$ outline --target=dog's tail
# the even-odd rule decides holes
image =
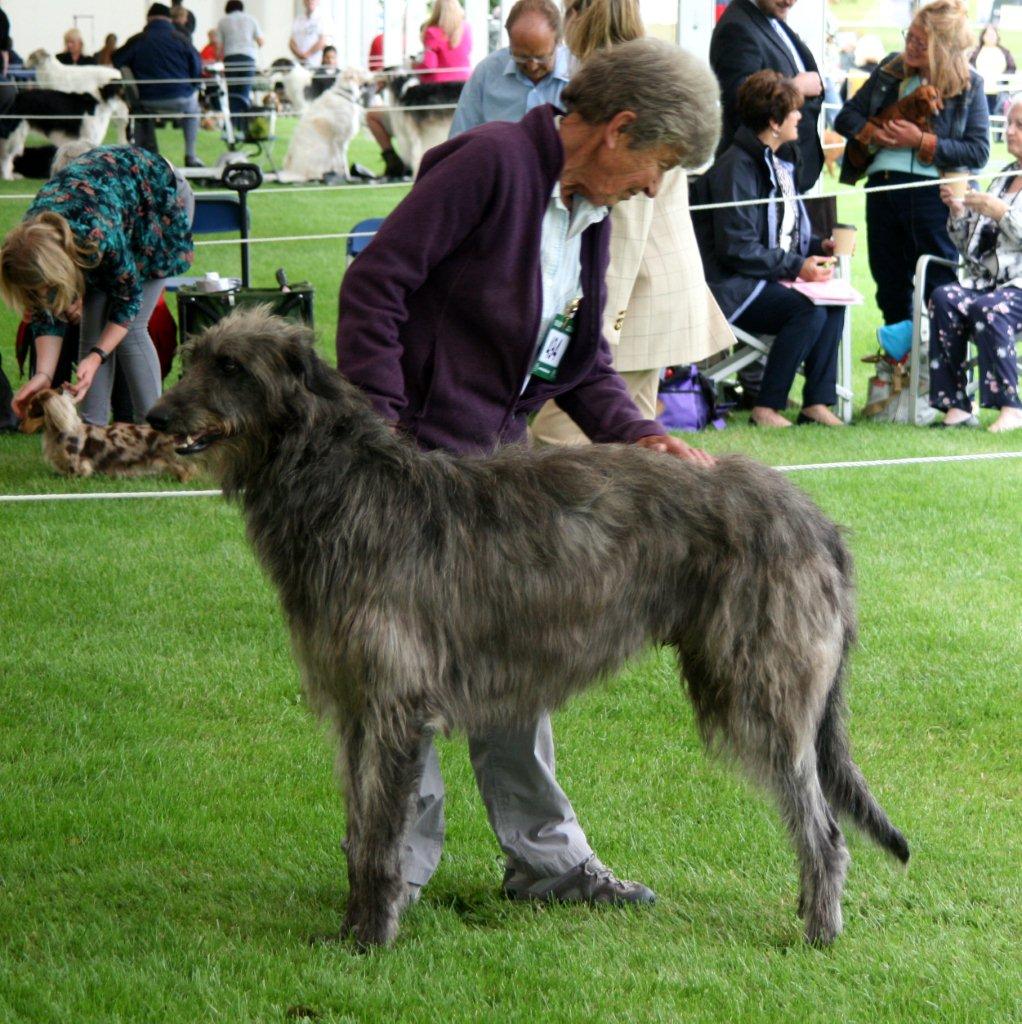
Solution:
[[[829,693],[816,739],[818,773],[824,793],[836,812],[847,814],[866,834],[903,863],[907,863],[910,855],[908,845],[903,835],[891,822],[870,791],[862,772],[852,759],[848,743],[847,714],[843,690],[843,679],[849,651],[847,645],[833,685]]]

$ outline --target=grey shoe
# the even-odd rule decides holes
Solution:
[[[513,865],[507,867],[503,882],[503,892],[508,899],[619,905],[646,905],[655,903],[655,893],[641,883],[619,879],[594,856],[560,876],[537,879],[526,871]]]

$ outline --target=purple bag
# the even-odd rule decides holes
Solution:
[[[684,367],[668,367],[663,373],[659,387],[659,400],[661,407],[658,418],[665,428],[692,432],[701,430],[709,425],[720,431],[725,427],[725,411],[717,404],[715,391],[711,383],[703,378],[696,365]]]

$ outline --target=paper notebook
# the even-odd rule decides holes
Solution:
[[[864,297],[844,279],[833,278],[822,282],[809,282],[801,280],[791,281],[780,281],[779,283],[799,292],[818,305],[860,305],[864,303]]]

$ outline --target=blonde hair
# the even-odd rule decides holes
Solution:
[[[457,47],[461,41],[463,32],[464,12],[458,0],[434,0],[429,17],[422,28],[439,27],[446,37],[451,48]]]
[[[80,31],[77,27],[73,27],[64,32],[63,40],[66,48],[70,42],[81,43],[84,49],[84,40]]]
[[[581,61],[597,51],[625,42],[644,37],[645,29],[640,13],[638,0],[566,0],[564,18],[566,42],[573,55]]]
[[[969,11],[963,0],[936,0],[917,10],[912,23],[926,32],[929,69],[929,81],[944,99],[958,95],[967,90],[970,84],[969,68],[966,52],[975,45],[976,40],[969,23]]]
[[[74,236],[68,223],[61,215],[48,211],[26,219],[8,234],[0,251],[0,297],[20,315],[44,313],[56,318],[64,314],[83,294],[85,289],[84,270],[95,266],[99,258],[96,245],[82,243]]]

